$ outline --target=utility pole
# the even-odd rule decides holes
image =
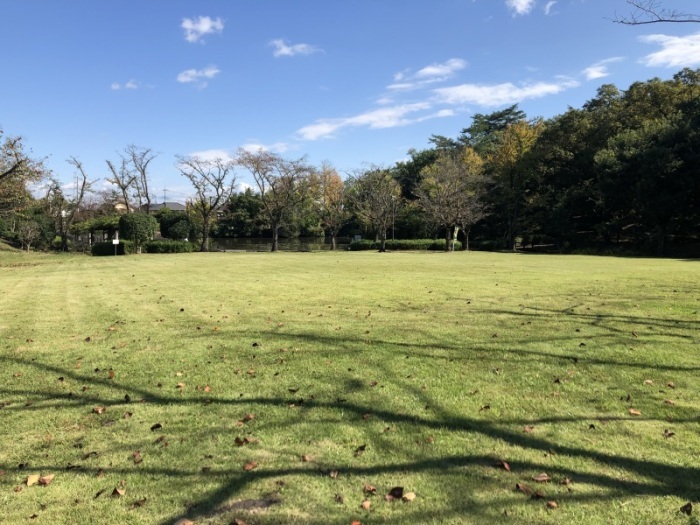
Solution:
[[[164,205],[167,200],[167,188],[164,187],[163,190],[163,203]]]

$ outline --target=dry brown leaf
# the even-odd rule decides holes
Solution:
[[[141,457],[140,451],[137,450],[133,452],[133,456],[134,464],[138,464],[142,462],[143,460],[142,455]]]
[[[371,502],[368,500],[364,500],[361,504],[361,506],[364,510],[369,511],[370,511],[371,506]]]
[[[644,384],[647,385],[651,385],[653,384],[653,380],[649,379],[648,379],[644,381]]]
[[[401,499],[403,496],[403,487],[399,486],[396,486],[391,489],[387,495],[391,499]]]
[[[407,492],[402,496],[402,500],[405,502],[410,502],[416,499],[416,494],[413,492]]]
[[[364,493],[371,494],[376,494],[377,489],[376,488],[376,487],[370,484],[365,484],[363,488]]]
[[[534,432],[533,431],[535,427],[531,425],[530,425],[523,427],[523,432],[528,433]]]
[[[98,407],[93,407],[92,412],[98,414],[103,414],[106,410],[106,406],[96,406]]]
[[[255,417],[255,415],[251,413],[250,413],[246,415],[240,420],[240,422],[245,423],[246,423],[254,419]]]
[[[534,492],[532,488],[527,485],[523,483],[516,483],[516,490],[523,493],[527,495],[532,495],[533,493]]]
[[[250,471],[254,469],[258,466],[256,462],[252,461],[250,461],[243,465],[243,470],[246,471]]]
[[[212,388],[210,387],[212,386],[206,385],[203,390],[206,394],[207,393],[211,392]]]
[[[546,503],[547,508],[551,509],[555,509],[558,508],[558,504],[555,501],[551,500]]]
[[[368,445],[364,444],[355,449],[354,454],[355,457],[359,457],[360,456],[365,452],[367,446]]]
[[[670,399],[666,399],[665,401],[664,399],[664,403],[670,405],[675,405],[675,401]]]
[[[50,475],[43,476],[39,478],[38,483],[39,485],[46,486],[52,483],[53,480],[55,476],[54,474],[50,474]]]
[[[115,374],[114,370],[110,370],[109,373],[109,379],[114,379]]]
[[[549,475],[543,472],[532,478],[535,481],[543,483],[551,481],[551,479]]]
[[[178,520],[172,525],[195,525],[195,522],[185,518],[182,518]]]
[[[664,432],[664,437],[667,438],[673,437],[676,434],[668,429],[665,429]]]
[[[502,468],[507,471],[511,473],[511,468],[508,462],[504,460],[498,460],[495,464],[496,467]]]
[[[26,486],[29,487],[38,483],[39,482],[40,476],[35,474],[36,475],[29,475],[26,480]]]
[[[675,383],[673,382],[668,382],[666,386],[672,389],[675,389],[676,387]]]
[[[183,390],[186,386],[186,384],[182,382],[178,383],[177,382],[176,388]]]
[[[561,485],[567,486],[571,484],[572,483],[571,479],[567,478],[565,478],[560,481]]]
[[[125,495],[125,489],[123,488],[115,487],[111,494],[114,497],[121,497]]]
[[[303,462],[309,462],[313,460],[313,457],[310,455],[305,454],[301,456],[302,463]]]
[[[637,416],[641,416],[641,412],[639,410],[632,408],[630,408],[628,412],[629,412],[630,415]]]

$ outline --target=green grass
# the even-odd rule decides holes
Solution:
[[[227,524],[239,519],[251,524],[399,524],[498,523],[685,524],[698,522],[678,509],[700,495],[700,361],[700,267],[697,261],[476,253],[417,253],[192,254],[118,257],[50,256],[0,252],[0,523],[173,523],[184,516],[198,523]],[[397,485],[418,495],[413,502],[385,501],[384,495]],[[25,486],[28,475],[55,475],[49,486]],[[514,488],[524,482],[545,497],[534,500]],[[553,479],[547,484],[531,480],[544,471]],[[376,496],[362,493],[365,483],[377,487]],[[511,472],[496,466],[498,460],[509,462]],[[359,507],[364,498],[371,501],[370,512]],[[253,460],[258,467],[246,472],[242,467]],[[124,496],[110,496],[114,488],[123,488]],[[237,447],[236,437],[253,441]]]

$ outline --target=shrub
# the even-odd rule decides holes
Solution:
[[[165,240],[155,240],[144,243],[143,248],[146,253],[187,253],[192,252],[194,247],[192,243],[183,241]]]
[[[406,239],[404,240],[386,240],[386,250],[422,250],[445,251],[445,239]],[[365,250],[379,250],[381,246],[381,242],[363,239],[365,240],[355,241],[349,244],[349,249],[354,251]],[[455,241],[454,250],[461,250],[461,242]]]
[[[140,213],[134,213],[121,216],[119,220],[119,226],[121,237],[134,242],[137,252],[140,252],[142,244],[148,240],[153,238],[158,227],[158,222],[153,216]]]
[[[94,244],[91,249],[91,254],[94,256],[114,256],[115,251],[115,247],[111,241],[104,242],[99,242]],[[117,255],[133,254],[135,251],[135,247],[133,241],[121,240],[117,246]]]

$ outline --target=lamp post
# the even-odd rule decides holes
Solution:
[[[395,221],[396,203],[396,199],[395,195],[391,195],[392,203],[392,241],[395,240]]]

